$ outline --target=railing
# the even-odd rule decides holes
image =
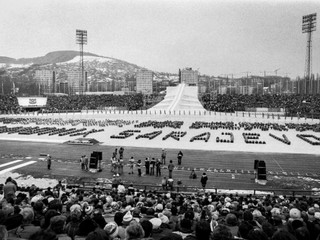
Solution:
[[[274,195],[299,196],[310,196],[315,197],[320,196],[320,191],[314,190],[289,189],[277,189],[259,188],[247,190],[231,189],[209,188],[205,190],[217,194],[226,194],[231,193],[241,195],[248,195],[250,194],[258,196],[261,195],[268,195],[266,194]],[[199,186],[190,186],[174,184],[172,189],[169,188],[165,189],[160,185],[148,184],[138,184],[134,183],[133,187],[139,190],[148,191],[156,191],[160,193],[166,193],[170,191],[178,193],[192,194],[200,191],[203,189]],[[83,182],[82,184],[68,185],[72,188],[74,186],[84,190],[91,190],[95,189],[106,190],[111,190],[111,183],[104,186],[100,185],[96,185],[97,182]],[[127,187],[131,184],[128,183],[124,183],[124,186]]]

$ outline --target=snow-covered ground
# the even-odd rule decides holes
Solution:
[[[18,185],[18,186],[23,187],[31,186],[33,184],[38,187],[41,188],[45,188],[50,187],[52,188],[58,184],[58,182],[56,179],[44,178],[35,178],[32,176],[31,175],[23,176],[21,174],[14,172],[8,172],[0,175],[0,183],[5,183],[6,179],[9,177],[10,177],[16,180]]]
[[[11,115],[6,117],[18,117],[48,119],[59,118],[63,120],[74,119],[90,119],[98,121],[123,119],[132,121],[132,124],[121,127],[112,125],[103,127],[95,126],[86,127],[88,130],[93,129],[104,129],[104,131],[91,134],[86,137],[96,139],[103,145],[160,148],[191,149],[203,150],[226,151],[266,152],[291,153],[320,154],[320,145],[312,145],[295,136],[298,134],[312,134],[320,138],[320,133],[316,133],[312,131],[298,132],[294,130],[284,131],[280,132],[275,130],[263,131],[255,129],[249,132],[259,133],[260,137],[259,141],[265,141],[266,144],[246,144],[241,133],[249,131],[239,130],[233,130],[234,138],[234,143],[216,143],[216,137],[228,140],[227,136],[222,135],[222,132],[232,132],[225,129],[212,130],[204,128],[200,129],[188,129],[194,121],[212,122],[220,122],[232,121],[236,123],[245,122],[282,123],[308,123],[312,124],[319,123],[319,120],[288,118],[275,119],[258,116],[242,116],[242,114],[237,114],[212,113],[196,112],[196,114],[187,112],[177,112],[169,114],[165,113],[145,111],[131,112],[97,111],[95,112],[81,113],[28,115]],[[81,136],[70,137],[69,135],[65,136],[31,135],[7,134],[0,134],[0,139],[5,140],[30,141],[43,142],[52,142],[61,143],[81,137]],[[155,129],[151,127],[141,128],[134,128],[134,124],[147,121],[149,120],[158,121],[183,121],[184,123],[180,129],[165,128],[161,129]],[[110,136],[119,134],[121,131],[138,129],[142,132],[134,135],[126,139],[120,139],[110,138]],[[170,137],[164,141],[161,139],[172,131],[187,131],[186,135],[178,141]],[[189,142],[191,138],[205,132],[211,132],[211,137],[208,142],[200,141]],[[144,134],[161,130],[162,134],[151,140],[145,138],[135,139],[138,134]],[[282,138],[282,134],[285,134],[291,142],[291,145],[287,145],[269,136],[269,132]],[[71,125],[62,126],[54,125],[58,128],[70,128],[75,127]],[[75,128],[83,128],[83,124],[79,124]],[[37,126],[34,122],[27,126]],[[6,125],[10,128],[18,125]],[[39,125],[39,127],[49,127],[46,125]],[[5,125],[0,122],[0,126]]]
[[[102,63],[109,62],[114,62],[115,60],[110,58],[104,57],[88,56],[83,56],[83,58],[84,62],[88,61],[90,62],[94,61]],[[78,56],[74,57],[73,59],[66,62],[59,63],[59,64],[63,64],[78,63],[80,61],[80,57]]]
[[[68,125],[63,126],[55,125],[37,125],[40,127],[75,128],[79,129],[84,127],[88,130],[95,129],[104,129],[104,131],[91,134],[86,138],[93,138],[99,141],[102,145],[119,146],[146,147],[152,148],[209,150],[216,151],[234,151],[257,152],[320,154],[320,145],[312,145],[296,137],[297,134],[312,134],[320,138],[320,133],[316,133],[311,131],[299,132],[292,130],[279,132],[275,130],[263,131],[255,129],[249,132],[259,133],[260,137],[259,141],[265,141],[267,144],[246,144],[242,135],[245,130],[229,130],[225,129],[211,130],[206,128],[198,129],[189,129],[192,123],[197,121],[206,122],[233,122],[237,124],[240,122],[245,122],[276,123],[280,124],[291,123],[299,123],[320,124],[319,120],[296,118],[275,117],[264,115],[265,116],[246,113],[224,113],[210,112],[196,106],[198,101],[197,97],[196,88],[191,88],[183,86],[179,86],[174,89],[168,89],[166,98],[154,108],[146,111],[87,111],[80,113],[46,114],[6,115],[1,117],[16,118],[28,118],[72,120],[90,120],[98,122],[102,122],[108,120],[121,120],[132,121],[129,125],[118,126],[112,125],[101,127],[97,124],[94,126],[84,126],[80,124],[76,126]],[[50,142],[61,143],[83,137],[81,136],[70,137],[69,135],[64,136],[52,135],[54,136],[42,135],[24,135],[1,133],[0,140],[30,141],[41,142]],[[29,183],[34,183],[40,187],[44,187],[56,185],[56,180],[52,179],[33,179],[32,176],[20,176],[15,173],[6,173],[6,175],[0,176],[0,182],[4,182],[7,177],[11,176],[19,180],[21,184],[32,185]],[[133,124],[149,121],[183,121],[182,129],[173,129],[168,127],[161,129],[155,129],[151,127],[139,128],[135,128]],[[127,130],[138,130],[142,131],[126,139],[109,138],[113,135],[119,135],[120,132]],[[173,131],[182,131],[188,133],[178,141],[172,138],[166,140],[162,140],[163,137]],[[191,138],[207,131],[212,135],[208,142],[200,141],[189,142]],[[221,134],[226,132],[232,132],[234,136],[234,143],[217,143],[215,138],[228,139],[226,135]],[[135,139],[140,134],[144,134],[162,130],[162,133],[157,137],[151,140],[145,138]],[[284,133],[291,142],[291,145],[287,145],[269,136],[269,132],[281,138]],[[8,125],[1,122],[0,126],[14,127],[16,126],[33,127],[38,126],[34,123],[24,125],[12,124]],[[111,61],[111,59],[101,59],[101,61]],[[71,61],[78,61],[76,58]],[[245,189],[241,192],[246,193]]]
[[[182,111],[189,110],[206,112],[206,111],[203,107],[198,99],[198,87],[196,86],[187,86],[184,84],[180,84],[177,86],[167,87],[166,91],[167,93],[163,101],[162,101],[150,109],[150,111],[160,110],[165,111],[163,110],[170,111]]]

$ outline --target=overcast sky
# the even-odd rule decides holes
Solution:
[[[236,77],[244,76],[247,71],[251,74],[262,74],[264,70],[269,74],[274,74],[274,70],[278,69],[278,75],[288,75],[293,78],[304,75],[307,37],[301,30],[302,16],[313,13],[317,13],[319,18],[320,1],[303,0],[295,1],[288,0],[276,1],[253,1],[235,0],[231,1],[197,0],[48,0],[3,0],[1,4],[0,25],[0,56],[19,58],[42,56],[51,51],[64,50],[78,50],[75,40],[76,29],[83,29],[88,31],[88,45],[84,46],[85,51],[100,55],[124,60],[152,70],[177,73],[179,68],[190,67],[199,70],[201,74],[214,75],[232,74]],[[313,73],[320,73],[320,27],[317,31],[313,33]]]

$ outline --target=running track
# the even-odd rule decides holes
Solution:
[[[185,169],[174,170],[174,179],[180,178],[185,185],[196,186],[200,186],[199,179],[193,180],[188,179],[190,168],[197,168],[198,178],[205,169],[211,169],[207,173],[209,177],[208,187],[214,187],[228,189],[251,189],[264,188],[254,183],[252,171],[253,169],[253,163],[255,159],[264,160],[270,175],[281,175],[296,176],[301,175],[316,178],[320,178],[320,155],[264,153],[236,152],[188,150],[184,150],[182,164]],[[110,171],[109,160],[115,147],[107,146],[77,146],[49,143],[42,143],[7,141],[0,141],[1,146],[0,149],[0,165],[13,161],[9,154],[18,155],[25,161],[37,161],[33,163],[14,170],[12,170],[24,174],[30,174],[36,177],[48,177],[62,179],[66,177],[70,177],[75,179],[106,178],[111,178],[112,174]],[[102,172],[93,174],[81,171],[78,163],[80,156],[85,154],[89,156],[92,151],[102,151],[105,168]],[[125,147],[124,156],[125,160],[133,156],[136,160],[140,159],[144,161],[145,157],[153,157],[160,158],[161,149]],[[144,176],[138,179],[137,174],[132,176],[125,173],[129,169],[125,167],[125,172],[123,179],[130,182],[137,183],[159,184],[162,179],[152,176]],[[50,153],[54,160],[51,171],[46,170],[46,163],[40,160],[40,153]],[[176,166],[177,163],[177,154],[180,149],[167,149],[167,163],[171,158]],[[167,170],[163,169],[162,174],[167,176]],[[231,175],[235,176],[234,180]]]

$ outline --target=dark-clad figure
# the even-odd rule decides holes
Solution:
[[[196,179],[197,177],[197,176],[194,169],[193,169],[190,174],[189,178],[192,179]]]
[[[11,198],[13,197],[14,199],[15,195],[16,191],[17,191],[17,187],[15,183],[14,184],[14,180],[10,177],[9,176],[6,180],[4,187],[3,185],[4,198],[7,199],[11,197]]]
[[[178,165],[181,165],[183,154],[180,150],[177,156],[178,161]]]
[[[161,161],[159,158],[156,163],[156,176],[161,176]]]
[[[137,162],[136,167],[137,165],[138,175],[140,177],[141,177],[141,173],[142,175],[141,170],[141,161],[140,158]]]
[[[122,159],[123,159],[124,148],[122,147],[120,147],[119,152],[119,158]]]
[[[84,163],[85,171],[88,171],[89,169],[89,160],[87,156],[85,154],[84,156]]]
[[[155,174],[154,171],[156,162],[155,158],[152,158],[150,162],[150,175],[154,175]]]
[[[172,174],[174,167],[173,162],[171,159],[168,166],[169,176],[169,178],[172,178]]]
[[[145,160],[145,174],[148,175],[149,175],[150,163],[148,156]]]
[[[200,180],[202,185],[203,191],[205,189],[208,178],[206,174],[207,173],[203,173]]]
[[[163,165],[166,165],[166,153],[165,149],[162,149],[161,160]]]
[[[50,170],[51,169],[51,165],[52,161],[51,156],[48,154],[46,158],[47,164],[47,169]]]

